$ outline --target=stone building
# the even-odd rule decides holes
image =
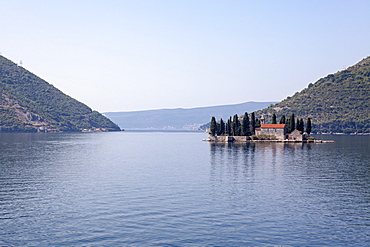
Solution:
[[[303,136],[301,132],[302,131],[297,130],[295,130],[291,132],[288,136],[288,138],[289,140],[300,141],[300,142],[303,141]]]
[[[287,136],[286,131],[286,125],[284,124],[261,124],[261,127],[255,129],[255,133],[257,136],[260,135],[271,135],[275,136],[278,140],[285,140]]]

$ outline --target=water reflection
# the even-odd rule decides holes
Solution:
[[[226,188],[222,192],[227,199],[224,201],[240,211],[253,215],[253,222],[259,222],[259,218],[269,219],[279,223],[281,232],[288,232],[292,237],[297,231],[316,232],[317,242],[326,241],[326,236],[335,236],[331,238],[332,244],[355,241],[364,242],[370,237],[368,233],[370,216],[370,151],[369,138],[331,137],[337,141],[333,144],[279,143],[210,143],[210,180],[215,190],[211,191],[218,197],[221,189]],[[358,235],[358,239],[354,240],[353,235]],[[287,230],[293,226],[296,230]]]
[[[352,153],[341,151],[342,143],[334,144],[292,143],[273,143],[261,142],[259,143],[209,143],[210,151],[210,176],[212,181],[244,182],[246,183],[257,180],[260,182],[264,180],[270,182],[275,182],[275,185],[285,183],[286,186],[308,186],[315,187],[327,179],[336,182],[342,179],[352,180],[369,173],[369,153],[363,149],[362,143],[356,147],[356,143],[352,143]],[[362,175],[359,171],[365,172]]]
[[[299,163],[300,163],[306,158],[310,156],[311,148],[312,144],[294,143],[274,143],[261,142],[257,143],[209,143],[210,149],[211,171],[212,177],[219,175],[224,174],[225,170],[232,171],[233,176],[239,176],[239,173],[253,175],[256,171],[256,166],[263,167],[270,167],[274,174],[285,165],[287,157]]]
[[[202,143],[199,136],[190,134],[107,133],[73,134],[66,133],[53,135],[31,134],[9,136],[0,134],[0,246],[78,246],[82,245],[105,246],[137,245],[141,246],[160,245],[182,246],[186,245],[245,246],[265,245],[302,246],[308,245],[335,246],[366,246],[370,238],[370,153],[369,138],[342,138],[334,144],[318,144],[248,143]]]

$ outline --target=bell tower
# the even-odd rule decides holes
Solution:
[[[264,124],[265,124],[265,119],[263,114],[260,119],[261,125]]]

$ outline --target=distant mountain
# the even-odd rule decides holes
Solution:
[[[355,65],[344,70],[327,76],[318,80],[315,84],[310,83],[308,87],[291,97],[289,97],[281,102],[255,113],[257,118],[263,114],[269,119],[274,112],[278,120],[282,115],[289,116],[294,113],[296,117],[306,119],[311,116],[313,123],[313,130],[318,132],[349,133],[370,133],[370,57],[367,57]]]
[[[110,120],[96,111],[92,111],[89,107],[65,94],[47,82],[2,56],[0,56],[0,132],[34,132],[41,131],[45,132],[56,131],[81,131],[85,129],[91,130],[101,128],[108,130],[120,130],[119,127]]]
[[[165,109],[141,111],[123,112],[109,112],[103,113],[122,128],[127,129],[196,129],[200,126],[210,121],[211,117],[214,116],[218,119],[222,118],[227,119],[230,115],[239,114],[243,114],[246,112],[252,112],[266,107],[277,102],[248,102],[240,104],[194,108],[186,109],[181,108],[175,109]]]

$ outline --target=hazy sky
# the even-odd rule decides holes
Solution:
[[[306,87],[311,82],[349,66],[370,55],[370,0],[353,0],[267,1],[167,0],[140,1],[106,0],[97,1],[71,0],[0,0],[0,53],[18,64],[21,60],[24,67],[76,99],[101,112],[219,105],[239,103],[249,101],[279,101]]]

